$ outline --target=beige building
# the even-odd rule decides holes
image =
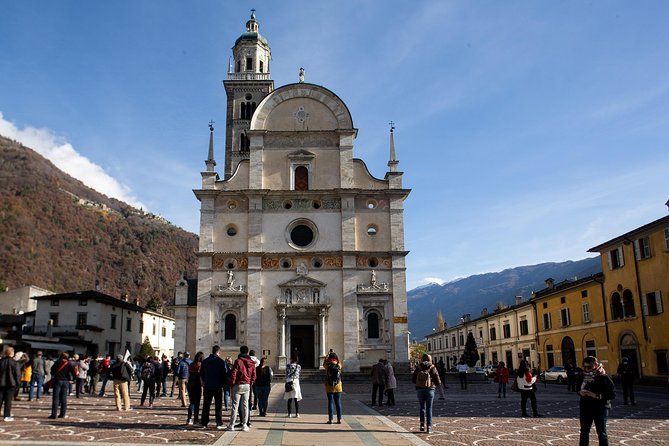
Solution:
[[[31,285],[5,291],[5,292],[0,293],[0,314],[22,314],[37,310],[36,309],[36,301],[31,298],[38,296],[53,294],[53,292],[36,286]]]
[[[353,152],[357,132],[346,104],[328,88],[304,82],[304,72],[300,70],[298,82],[275,89],[269,73],[271,54],[267,40],[260,35],[254,14],[246,24],[247,30],[236,40],[227,79],[224,84],[227,95],[227,111],[224,162],[220,176],[214,158],[214,135],[211,127],[209,154],[202,177],[202,187],[194,192],[201,204],[199,267],[194,299],[189,303],[188,280],[178,282],[175,306],[178,334],[184,334],[184,349],[208,351],[214,343],[233,354],[243,344],[267,356],[272,367],[283,369],[292,354],[298,354],[303,368],[318,368],[329,349],[336,350],[351,372],[374,364],[381,356],[397,363],[408,363],[408,343],[403,204],[410,191],[403,188],[391,130],[388,169],[383,178],[375,178]]]
[[[516,298],[516,302],[513,306],[507,307],[500,305],[492,313],[484,308],[479,318],[471,319],[470,315],[463,315],[459,324],[427,336],[428,352],[432,355],[435,363],[442,359],[448,368],[455,365],[464,352],[465,344],[468,334],[472,333],[477,344],[477,349],[481,358],[479,364],[484,365],[491,363],[496,364],[500,361],[504,361],[508,368],[516,368],[521,359],[525,359],[533,367],[538,366],[538,361],[536,341],[536,326],[533,306],[530,301],[523,302],[520,298]]]

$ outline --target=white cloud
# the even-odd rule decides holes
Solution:
[[[36,128],[28,126],[20,129],[13,123],[4,119],[2,112],[0,112],[0,135],[15,140],[32,149],[49,160],[57,167],[71,176],[81,181],[88,186],[108,196],[125,202],[133,206],[147,210],[146,206],[140,202],[129,187],[123,184],[105,172],[103,168],[77,152],[72,145],[46,128]]]

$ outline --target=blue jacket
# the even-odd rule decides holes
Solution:
[[[222,389],[228,382],[228,378],[229,372],[227,363],[217,355],[211,354],[202,363],[200,370],[200,376],[204,388],[209,389]]]
[[[187,379],[188,377],[188,371],[189,367],[192,362],[193,361],[189,358],[183,358],[179,363],[177,367],[176,374],[177,377],[183,379]]]

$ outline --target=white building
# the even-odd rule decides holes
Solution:
[[[201,203],[199,265],[194,302],[188,303],[188,280],[178,282],[175,311],[179,336],[184,336],[183,349],[207,351],[217,343],[227,352],[236,353],[242,343],[267,356],[272,367],[283,369],[292,354],[298,354],[303,368],[318,368],[330,348],[335,350],[351,372],[375,364],[381,356],[399,364],[408,364],[408,344],[403,203],[410,191],[403,188],[391,128],[388,168],[383,179],[373,177],[362,160],[354,158],[353,150],[357,132],[346,104],[328,88],[304,82],[304,71],[295,74],[299,82],[275,89],[270,74],[271,53],[267,40],[258,33],[258,24],[253,13],[244,32],[234,44],[228,78],[224,83],[227,96],[227,110],[224,163],[220,177],[216,168],[212,126],[206,170],[202,174],[202,188],[194,192]]]
[[[33,297],[37,302],[33,325],[27,328],[27,334],[23,337],[33,348],[73,350],[78,353],[115,355],[129,350],[133,356],[138,354],[142,343],[148,338],[156,354],[174,355],[174,319],[159,313],[145,309],[134,302],[115,298],[97,291],[83,291],[78,292],[57,294]]]

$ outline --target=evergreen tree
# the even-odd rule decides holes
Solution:
[[[466,364],[470,367],[474,367],[480,358],[480,356],[477,350],[476,342],[472,333],[470,332],[467,337],[465,345],[465,349],[463,354],[463,358]]]
[[[440,309],[437,314],[437,331],[441,332],[442,331],[446,329],[446,325],[443,315]]]
[[[149,336],[146,336],[140,348],[139,355],[142,359],[146,359],[150,357],[154,356],[155,353],[153,348],[148,337]]]
[[[148,310],[157,312],[161,312],[162,308],[162,303],[160,299],[156,296],[155,296],[150,299],[145,308]]]

